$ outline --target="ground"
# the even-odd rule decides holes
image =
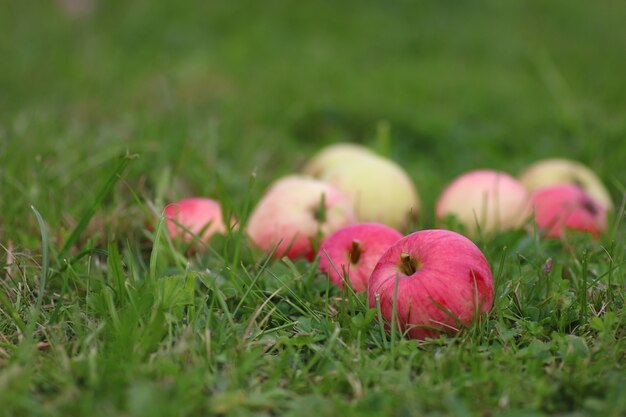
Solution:
[[[85,415],[299,415],[420,415],[447,416],[624,415],[626,411],[626,336],[623,203],[626,153],[626,32],[623,28],[626,6],[617,2],[549,1],[292,2],[282,1],[8,1],[0,14],[0,256],[0,414],[50,416]],[[419,342],[386,335],[361,295],[341,294],[308,261],[265,263],[239,230],[213,241],[210,248],[190,252],[159,237],[152,218],[167,202],[190,195],[212,196],[243,221],[270,182],[299,168],[320,147],[339,140],[361,143],[401,164],[413,179],[425,204],[417,228],[433,227],[433,205],[444,184],[467,169],[490,167],[516,174],[526,165],[542,157],[563,156],[581,161],[596,171],[610,189],[616,205],[607,234],[597,241],[583,235],[571,235],[564,241],[543,241],[523,231],[476,238],[493,268],[497,295],[491,315],[459,336]]]

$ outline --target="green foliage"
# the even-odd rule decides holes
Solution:
[[[75,415],[381,416],[536,415],[624,415],[626,411],[626,298],[624,201],[626,146],[624,5],[563,0],[515,3],[490,0],[475,2],[341,2],[225,1],[211,2],[99,1],[91,14],[76,17],[60,9],[62,2],[7,1],[0,16],[0,195],[0,415],[68,416]],[[244,226],[251,209],[269,182],[298,168],[319,146],[341,140],[363,143],[404,165],[417,184],[425,207],[416,228],[433,227],[432,204],[445,183],[465,170],[487,166],[515,173],[538,157],[563,156],[580,160],[596,170],[608,185],[619,209],[612,214],[610,232],[599,241],[572,232],[564,241],[541,241],[536,234],[519,231],[476,239],[492,265],[497,292],[492,313],[457,336],[419,342],[388,332],[364,295],[336,287],[308,261],[270,260],[249,245]],[[207,244],[172,242],[159,215],[165,203],[192,194],[220,199],[230,231]]]

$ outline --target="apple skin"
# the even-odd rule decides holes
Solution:
[[[369,278],[375,266],[384,252],[394,243],[403,237],[401,233],[391,227],[378,223],[359,223],[340,228],[325,239],[321,246],[318,254],[320,258],[318,268],[323,272],[329,275],[331,281],[340,287],[344,285],[343,274],[345,270],[352,288],[357,292],[366,291]]]
[[[216,233],[224,234],[227,230],[222,218],[222,210],[219,202],[208,198],[195,197],[193,198],[188,198],[169,204],[164,208],[163,213],[166,219],[166,223],[169,234],[174,239],[181,239],[184,241],[189,242],[193,240],[193,235],[197,235],[207,243],[211,236]]]
[[[368,299],[370,307],[375,308],[379,297],[382,318],[389,324],[392,320],[394,294],[397,276],[396,321],[401,331],[406,331],[410,338],[421,339],[438,337],[442,333],[453,333],[459,331],[456,321],[441,308],[454,315],[463,326],[469,325],[479,318],[480,314],[489,312],[493,304],[494,288],[491,270],[488,262],[478,247],[466,237],[452,231],[435,229],[415,232],[394,243],[382,256],[371,275],[368,288]],[[409,255],[415,271],[405,271],[403,257]]]
[[[356,158],[341,164],[336,164],[319,177],[324,181],[334,185],[349,197],[354,207],[357,220],[363,222],[379,222],[400,230],[407,227],[411,218],[417,216],[420,210],[420,200],[412,180],[402,168],[391,160],[376,156],[364,158]]]
[[[451,214],[462,224],[469,235],[475,235],[479,230],[484,233],[509,230],[518,228],[529,218],[528,204],[529,194],[520,182],[506,173],[492,170],[475,170],[461,175],[452,181],[443,191],[436,204],[436,217],[441,221]]]
[[[321,150],[311,158],[303,168],[303,173],[317,178],[321,177],[330,169],[337,165],[347,164],[354,160],[363,158],[376,157],[376,154],[365,147],[354,143],[337,143],[326,147]]]
[[[609,210],[613,210],[613,202],[607,189],[597,175],[588,167],[576,161],[562,158],[551,158],[536,162],[526,168],[520,173],[518,177],[521,183],[526,187],[529,192],[548,186],[562,184],[571,184],[576,185],[591,196],[599,203],[603,205]]]
[[[273,184],[261,199],[251,214],[247,226],[247,232],[256,245],[266,253],[270,253],[278,245],[273,257],[278,258],[285,256],[291,259],[303,257],[309,260],[314,260],[316,252],[312,242],[318,238],[322,238],[337,229],[354,222],[354,215],[351,203],[341,192],[331,185],[308,177],[292,175],[278,180]],[[325,206],[325,221],[319,221],[316,217],[316,212],[320,210],[322,198]]]
[[[531,205],[534,212],[535,223],[539,229],[544,230],[546,238],[562,238],[567,230],[575,230],[591,233],[594,238],[599,238],[600,233],[605,231],[607,227],[607,208],[575,185],[566,184],[544,187],[537,190],[531,195]]]

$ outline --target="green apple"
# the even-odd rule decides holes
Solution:
[[[552,158],[538,161],[524,169],[519,175],[520,182],[525,186],[528,191],[532,192],[540,188],[553,185],[568,184],[572,184],[577,186],[590,195],[607,209],[613,209],[613,203],[609,193],[600,179],[590,168],[576,161],[562,158]]]
[[[403,169],[391,160],[371,154],[366,156],[362,155],[334,164],[320,174],[319,179],[335,186],[342,192],[351,199],[357,220],[363,222],[379,222],[401,230],[407,226],[411,217],[417,216],[420,209],[420,202],[418,194],[411,179]]]
[[[303,173],[315,177],[319,177],[323,175],[330,169],[332,169],[335,165],[348,164],[357,159],[369,158],[377,155],[365,147],[357,144],[349,143],[338,143],[324,148],[310,159],[303,169]]]

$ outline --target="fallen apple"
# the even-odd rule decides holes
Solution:
[[[321,150],[311,158],[303,168],[303,173],[318,178],[324,175],[330,169],[337,165],[348,164],[355,160],[363,158],[368,158],[377,155],[365,147],[352,143],[337,143],[326,147]]]
[[[276,248],[275,257],[287,256],[292,259],[303,257],[310,260],[314,259],[316,252],[313,241],[320,240],[337,229],[355,221],[351,203],[341,192],[331,185],[308,177],[292,175],[276,181],[263,196],[253,211],[248,222],[247,231],[252,240],[265,252],[269,253]]]
[[[344,280],[349,281],[351,286],[356,292],[365,291],[370,276],[381,255],[394,243],[402,237],[401,233],[387,225],[376,223],[360,223],[347,226],[337,230],[326,238],[321,245],[319,252],[320,261],[318,266],[320,270],[329,275],[331,282],[343,287]]]
[[[320,179],[334,185],[349,197],[354,207],[357,220],[363,222],[378,222],[402,230],[419,214],[420,206],[419,196],[411,179],[403,169],[391,160],[376,156],[364,158],[356,158],[348,162],[335,165],[324,173]]]
[[[382,256],[371,275],[368,288],[369,307],[376,308],[379,304],[382,317],[387,324],[393,323],[411,338],[421,339],[437,337],[442,333],[455,333],[474,322],[481,315],[490,311],[493,302],[494,288],[491,270],[488,262],[480,250],[472,241],[457,233],[445,230],[423,230],[408,235],[393,244]]]
[[[590,195],[599,203],[603,205],[610,210],[613,208],[613,202],[608,191],[598,176],[588,167],[576,161],[562,158],[553,158],[539,161],[529,166],[522,171],[519,176],[520,182],[531,192],[544,187],[552,185],[565,184],[571,184],[577,186]]]
[[[469,235],[475,235],[479,230],[484,233],[514,229],[522,226],[530,214],[527,209],[529,195],[521,183],[511,176],[503,172],[491,170],[477,170],[463,174],[451,182],[443,191],[436,204],[436,215],[440,222],[450,216],[454,217],[464,228]]]
[[[584,192],[577,186],[567,184],[544,187],[537,190],[531,195],[531,205],[534,212],[535,223],[539,229],[543,230],[548,238],[562,238],[568,229],[591,233],[597,239],[601,232],[605,231],[607,226],[607,208],[595,200],[591,195]]]
[[[165,207],[163,211],[170,236],[174,239],[181,239],[189,243],[196,236],[207,242],[214,233],[226,233],[227,230],[222,218],[222,210],[219,202],[208,198],[187,198],[177,202],[169,204]]]

